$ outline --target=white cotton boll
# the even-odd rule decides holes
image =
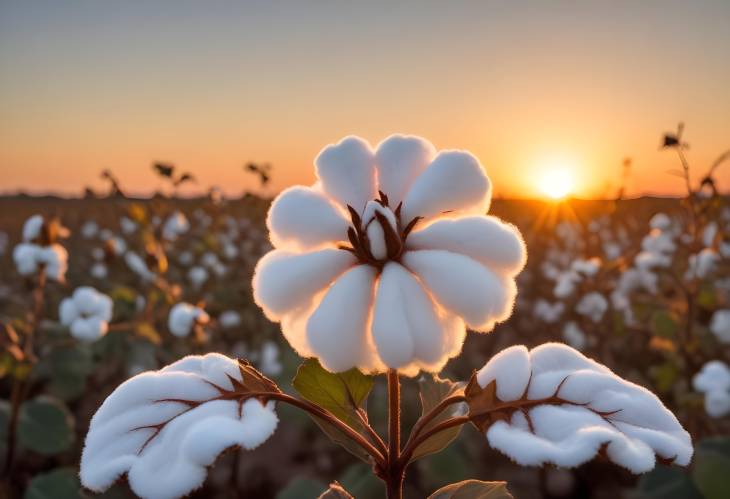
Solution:
[[[220,314],[218,318],[218,322],[222,328],[228,329],[237,327],[241,325],[241,317],[239,313],[233,310],[228,310]]]
[[[141,278],[146,281],[152,281],[157,277],[147,266],[144,260],[135,252],[129,251],[124,255],[125,261],[129,269],[131,270]]]
[[[534,313],[536,317],[549,324],[553,324],[559,320],[566,306],[561,302],[550,303],[546,300],[542,299],[538,299],[535,304]]]
[[[98,261],[102,261],[105,259],[106,255],[104,249],[99,247],[94,247],[91,252],[91,255],[93,259]]]
[[[211,268],[218,264],[219,262],[218,256],[214,252],[208,251],[202,255],[201,260],[202,265],[207,266],[205,267]]]
[[[705,248],[696,254],[690,255],[688,268],[685,274],[685,279],[689,280],[697,278],[703,279],[709,276],[710,273],[714,271],[719,260],[717,253],[712,248]]]
[[[693,451],[690,435],[683,429],[673,414],[667,410],[653,393],[619,377],[605,367],[589,359],[570,347],[551,342],[527,352],[522,346],[512,347],[494,357],[482,370],[492,373],[488,379],[496,379],[496,393],[499,394],[500,383],[511,384],[515,382],[510,376],[514,365],[518,366],[520,387],[527,378],[527,386],[518,397],[536,402],[532,407],[521,410],[517,407],[499,409],[508,419],[495,421],[485,430],[489,444],[522,465],[535,466],[551,463],[565,467],[576,467],[595,457],[600,450],[605,450],[608,458],[634,473],[642,473],[654,468],[656,461],[656,455],[680,465],[689,465]],[[502,354],[520,359],[512,362],[503,361]],[[513,387],[510,391],[512,401],[519,390]]]
[[[87,239],[91,239],[95,237],[99,231],[99,226],[95,221],[91,220],[84,223],[80,231],[83,238]]]
[[[477,381],[483,389],[492,381],[496,381],[496,395],[502,401],[511,401],[520,399],[525,393],[530,380],[531,373],[529,353],[526,347],[520,345],[508,348],[494,355],[486,365],[477,372]]]
[[[208,279],[209,275],[207,270],[203,267],[199,266],[193,266],[188,272],[188,280],[192,283],[194,287],[198,288],[202,286]]]
[[[254,273],[253,286],[255,302],[262,308],[269,319],[277,321],[286,313],[307,304],[317,292],[328,286],[334,279],[356,263],[356,258],[348,252],[334,249],[326,249],[308,253],[294,254],[279,250],[272,251],[259,260]]]
[[[655,214],[650,220],[649,224],[651,229],[667,230],[670,228],[672,223],[670,217],[664,213],[659,212]]]
[[[518,229],[512,225],[505,223],[494,217],[488,216],[472,216],[455,219],[445,219],[436,221],[425,228],[410,234],[407,240],[407,248],[416,250],[425,249],[444,250],[465,255],[479,262],[496,272],[513,275],[521,271],[526,262],[527,254],[524,242]]]
[[[365,265],[358,265],[341,275],[328,290],[307,323],[306,328],[308,343],[326,369],[335,372],[341,372],[367,363],[367,358],[371,351],[366,341],[376,273],[373,267]]]
[[[723,417],[730,413],[730,369],[723,361],[710,361],[703,366],[700,372],[695,375],[693,379],[693,388],[697,391],[705,394],[705,409],[708,415],[716,418]]]
[[[587,276],[592,276],[596,275],[601,266],[601,261],[598,257],[594,257],[589,259],[579,259],[572,262],[571,267],[571,271]]]
[[[277,344],[271,341],[267,341],[262,345],[259,357],[258,366],[262,373],[268,376],[278,376],[283,372],[283,367],[279,359],[279,348]]]
[[[36,253],[37,264],[44,266],[47,278],[53,280],[60,282],[64,281],[65,276],[68,266],[68,253],[64,247],[58,244],[54,244],[47,246],[39,247]]]
[[[109,240],[111,248],[115,256],[119,257],[124,254],[127,250],[127,245],[126,241],[122,238],[117,236],[115,236],[110,239]]]
[[[713,418],[720,418],[730,414],[730,392],[726,390],[724,391],[710,391],[705,394],[704,404],[706,413]]]
[[[18,273],[25,276],[33,274],[38,271],[38,256],[40,251],[40,247],[34,244],[26,243],[20,243],[13,249],[13,257]]]
[[[603,244],[603,251],[605,255],[608,260],[614,260],[619,258],[622,254],[622,248],[620,244],[611,242],[607,242]]]
[[[576,312],[581,315],[586,316],[596,323],[600,322],[608,308],[608,302],[604,296],[597,292],[590,292],[581,299],[576,306]]]
[[[32,216],[26,220],[23,226],[22,233],[22,240],[25,242],[32,242],[40,236],[42,227],[44,223],[44,219],[42,215],[37,214]]]
[[[108,322],[112,319],[113,303],[110,297],[99,292],[92,287],[84,286],[76,289],[71,297],[63,299],[59,307],[59,317],[62,324],[69,327],[71,335],[75,338],[84,341],[93,341],[105,335],[108,330]]]
[[[108,270],[106,266],[102,263],[97,262],[92,265],[90,269],[90,274],[93,278],[101,280],[106,278],[108,275]]]
[[[238,257],[239,252],[237,248],[234,244],[230,242],[223,243],[222,250],[223,256],[229,261],[233,260]]]
[[[177,211],[169,216],[165,222],[162,231],[162,237],[169,241],[175,241],[180,236],[185,234],[190,229],[190,224],[188,220],[182,212]]]
[[[124,234],[129,235],[133,233],[137,230],[138,226],[136,222],[125,216],[122,216],[119,221],[121,229]]]
[[[721,343],[730,343],[730,308],[725,310],[719,310],[715,311],[711,319],[710,328],[711,331]]]
[[[139,496],[152,499],[164,499],[184,496],[203,485],[208,468],[225,449],[236,446],[249,450],[256,448],[272,435],[278,423],[273,401],[264,404],[257,399],[249,399],[240,404],[238,399],[218,399],[221,390],[235,389],[228,377],[242,382],[237,362],[221,355],[211,354],[187,357],[161,370],[142,373],[126,381],[109,396],[92,418],[81,459],[80,476],[83,486],[96,492],[105,491],[126,472],[132,491]],[[188,400],[190,404],[173,402],[160,403],[155,401],[172,399]],[[153,425],[164,425],[160,433],[155,433]]]
[[[671,257],[661,253],[642,251],[635,258],[634,262],[637,267],[645,269],[662,268],[668,268],[671,264]]]
[[[173,335],[179,337],[185,337],[189,335],[195,325],[203,325],[209,323],[209,316],[203,309],[187,303],[178,303],[171,308],[168,318],[168,328]]]
[[[574,322],[572,321],[565,324],[562,331],[563,339],[572,347],[578,350],[584,350],[587,345],[587,338],[583,330]]]
[[[349,135],[336,144],[330,144],[321,151],[315,160],[316,172],[318,178],[325,193],[344,207],[350,204],[359,214],[363,210],[367,202],[377,197],[377,191],[375,181],[375,159],[369,144],[361,138]]]
[[[576,285],[580,282],[581,278],[579,274],[573,271],[567,271],[558,275],[555,286],[552,293],[558,298],[565,298],[575,293]]]
[[[445,151],[438,154],[431,164],[417,177],[403,202],[402,211],[403,220],[407,223],[415,217],[431,218],[450,211],[450,216],[457,214],[484,214],[488,211],[491,199],[491,184],[477,158],[465,151]]]
[[[381,142],[378,146],[375,154],[378,174],[379,189],[387,195],[391,206],[396,207],[404,198],[415,180],[427,167],[431,162],[436,153],[434,146],[426,140],[421,137],[394,134]]]
[[[269,234],[274,247],[306,250],[344,240],[346,236],[349,223],[338,208],[322,193],[312,188],[297,186],[284,190],[274,201],[268,213],[266,223],[269,230]]]
[[[516,294],[516,288],[513,280],[500,278],[493,272],[469,257],[460,254],[436,250],[407,251],[402,258],[403,264],[423,281],[437,302],[446,309],[462,317],[469,326],[476,331],[489,332],[495,323],[506,320],[510,315]]]
[[[715,222],[711,222],[706,225],[703,231],[702,235],[702,239],[704,246],[709,247],[713,246],[715,238],[718,232],[718,224]]]
[[[211,268],[212,272],[218,277],[223,277],[227,274],[228,270],[226,266],[222,263],[219,261]]]
[[[658,229],[652,229],[648,235],[642,240],[642,250],[652,253],[659,253],[670,254],[674,252],[676,248],[676,245],[672,239],[672,235],[667,232],[663,232]]]
[[[545,260],[541,265],[542,274],[548,279],[557,281],[562,273],[558,267],[551,262]]]
[[[728,259],[730,258],[730,242],[720,242],[719,247],[719,252],[722,257]]]

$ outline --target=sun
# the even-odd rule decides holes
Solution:
[[[555,200],[563,199],[573,192],[574,186],[574,179],[570,172],[564,169],[554,169],[544,173],[540,179],[539,190],[548,197]]]

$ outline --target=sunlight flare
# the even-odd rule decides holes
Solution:
[[[540,189],[543,194],[552,199],[557,200],[563,199],[572,193],[575,185],[574,179],[570,172],[564,169],[557,169],[547,171],[540,180]]]

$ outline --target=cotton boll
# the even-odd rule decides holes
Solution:
[[[170,215],[165,222],[162,231],[162,237],[169,241],[175,241],[180,236],[185,234],[190,228],[190,223],[183,213],[178,211]]]
[[[534,313],[536,317],[549,324],[557,322],[564,311],[565,305],[561,302],[556,302],[552,304],[543,299],[538,299],[535,304]]]
[[[709,276],[710,273],[714,271],[719,259],[719,258],[716,252],[710,248],[705,248],[698,253],[689,257],[689,265],[685,275],[685,279],[689,280],[697,278],[703,279]]]
[[[668,230],[671,226],[672,223],[670,217],[664,213],[661,212],[654,215],[650,220],[649,224],[652,229],[664,230]]]
[[[32,216],[26,220],[23,226],[22,233],[22,238],[24,242],[32,242],[40,237],[42,228],[44,223],[44,219],[42,215],[37,214]]]
[[[709,222],[705,227],[702,233],[702,239],[704,246],[709,247],[713,246],[715,238],[718,232],[718,226],[716,222]]]
[[[241,317],[239,313],[233,310],[227,310],[221,314],[218,318],[218,322],[220,326],[226,329],[235,328],[241,325]]]
[[[90,274],[93,278],[101,280],[106,278],[108,275],[108,270],[106,266],[102,263],[97,262],[92,265],[90,269]]]
[[[20,243],[13,249],[13,257],[18,273],[24,276],[34,274],[38,269],[38,256],[40,249],[40,247],[34,244],[26,243]]]
[[[642,250],[652,253],[659,253],[670,254],[674,252],[676,248],[676,245],[672,239],[671,235],[667,232],[663,232],[658,229],[652,229],[648,235],[642,240]]]
[[[63,282],[68,266],[68,254],[64,247],[58,244],[51,244],[53,245],[39,247],[36,251],[37,265],[43,265],[45,269],[47,278],[59,282]]]
[[[730,413],[730,369],[723,361],[710,361],[703,366],[700,372],[695,375],[693,379],[693,387],[697,391],[705,394],[705,409],[708,415],[717,418],[723,417]]]
[[[404,199],[416,178],[428,167],[436,153],[434,146],[426,140],[416,136],[392,135],[379,144],[375,153],[378,175],[379,189],[387,195],[392,206],[396,206]]]
[[[207,270],[203,267],[199,266],[193,266],[188,272],[188,280],[192,283],[194,287],[198,288],[202,286],[208,279],[209,275]]]
[[[719,310],[714,313],[711,320],[710,327],[711,332],[714,334],[721,343],[730,343],[730,309],[726,310]]]
[[[579,466],[604,451],[609,459],[634,473],[642,473],[654,468],[657,456],[681,465],[689,464],[693,451],[690,436],[656,396],[644,388],[622,379],[606,368],[565,345],[549,343],[528,351],[522,346],[510,347],[493,358],[480,372],[490,372],[491,376],[476,380],[483,389],[490,380],[495,380],[497,398],[500,403],[500,384],[511,386],[509,400],[525,399],[535,402],[532,406],[511,405],[508,400],[500,404],[499,416],[483,424],[489,444],[522,465],[535,466],[551,463],[565,467]],[[518,385],[510,375],[513,369],[517,370]],[[504,361],[512,357],[512,362]]]
[[[203,309],[187,303],[179,303],[172,307],[168,317],[168,328],[173,335],[179,337],[186,337],[191,333],[195,325],[203,325],[209,323],[209,316]]]
[[[596,275],[601,266],[601,262],[599,258],[594,257],[589,259],[579,259],[572,262],[571,266],[571,270],[576,273],[581,274],[585,276],[592,276]]]
[[[109,297],[88,286],[76,288],[71,297],[63,299],[59,307],[59,315],[61,323],[69,328],[71,334],[74,338],[84,341],[93,341],[105,335],[108,330],[108,323],[112,317],[113,302]]]
[[[185,496],[201,486],[205,480],[207,469],[225,449],[236,446],[249,450],[256,448],[272,435],[278,423],[273,402],[263,403],[259,400],[218,399],[221,390],[235,390],[231,380],[243,381],[236,361],[218,354],[187,357],[161,370],[139,374],[119,386],[105,401],[91,420],[81,460],[80,478],[83,486],[98,493],[105,490],[126,473],[132,491],[143,498],[160,499]],[[186,403],[171,402],[159,403],[154,401],[174,399],[190,401]],[[165,428],[156,434],[151,426],[160,424]]]
[[[138,228],[137,223],[125,216],[122,216],[119,221],[121,229],[124,234],[129,235],[135,232]]]
[[[193,264],[194,260],[194,256],[192,252],[185,250],[187,251],[182,251],[178,253],[177,258],[178,262],[183,266],[187,267]]]
[[[578,350],[584,350],[588,343],[586,335],[583,331],[575,322],[572,321],[565,324],[562,331],[563,339],[572,347]]]
[[[642,251],[635,257],[634,264],[638,267],[643,269],[666,268],[671,265],[671,258],[664,254],[645,251]]]
[[[554,295],[558,298],[566,298],[574,293],[577,285],[581,280],[581,278],[579,274],[573,271],[567,271],[569,272],[564,272],[558,275],[555,286],[553,290]]]
[[[517,400],[523,396],[530,381],[531,374],[529,353],[525,346],[517,346],[503,350],[494,356],[477,374],[477,381],[483,389],[494,380],[496,384],[496,396],[503,401],[510,401]]]
[[[92,239],[98,234],[99,230],[99,226],[95,221],[91,220],[84,223],[80,231],[83,238],[88,239]]]
[[[150,281],[155,280],[156,276],[147,266],[144,260],[135,252],[130,251],[125,254],[124,258],[126,263],[130,270],[131,270],[141,278],[146,281]]]
[[[283,370],[283,366],[279,360],[279,348],[277,344],[271,341],[267,341],[262,345],[259,357],[259,367],[262,373],[268,376],[279,376]]]
[[[608,308],[608,302],[604,296],[597,292],[592,292],[585,295],[578,303],[576,307],[576,312],[581,315],[586,316],[596,323],[600,322]]]

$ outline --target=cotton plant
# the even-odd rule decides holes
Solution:
[[[105,401],[91,420],[81,462],[81,483],[100,493],[125,474],[133,491],[146,498],[182,497],[204,484],[207,468],[225,448],[253,449],[267,440],[278,426],[277,404],[291,405],[309,413],[330,438],[370,465],[374,474],[384,482],[388,498],[402,498],[403,479],[411,462],[444,449],[467,423],[476,427],[485,443],[524,466],[578,466],[601,455],[634,473],[648,472],[658,462],[688,465],[693,452],[690,436],[653,393],[622,378],[567,345],[550,343],[531,349],[516,345],[500,352],[463,383],[437,377],[446,362],[461,352],[467,329],[485,334],[510,316],[516,293],[515,278],[526,262],[526,249],[517,228],[487,214],[491,198],[491,183],[478,159],[466,151],[438,151],[428,142],[418,137],[393,135],[374,148],[355,136],[326,147],[315,160],[317,182],[311,187],[298,186],[283,191],[271,205],[266,222],[273,249],[258,261],[252,283],[255,300],[270,320],[280,323],[283,335],[304,360],[292,383],[300,396],[289,395],[247,361],[213,353],[189,356],[158,371],[141,373],[118,387]],[[401,378],[420,376],[422,412],[406,439],[401,439]],[[387,386],[388,435],[382,437],[369,422],[366,404],[376,377],[383,375]],[[206,313],[192,305],[180,303],[170,312],[170,329],[189,333]],[[472,481],[473,494],[509,496],[501,483]],[[338,498],[350,496],[337,485]],[[448,496],[448,487],[431,497]]]
[[[68,266],[68,252],[59,242],[61,238],[68,237],[69,233],[68,229],[62,226],[59,220],[54,218],[46,218],[41,215],[34,215],[24,222],[22,233],[22,242],[15,246],[13,253],[13,259],[19,275],[32,277],[42,273],[44,278],[63,283]]]
[[[88,286],[83,286],[76,289],[71,296],[61,301],[59,309],[59,317],[62,324],[68,327],[71,334],[76,339],[87,342],[95,341],[107,333],[112,316],[113,302],[111,298]]]

